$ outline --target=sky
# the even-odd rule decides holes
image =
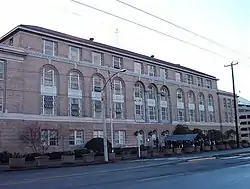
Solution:
[[[67,0],[0,0],[1,7],[6,7],[0,10],[0,17],[3,18],[9,17],[6,20],[2,19],[0,30],[0,35],[3,35],[16,26],[22,24],[36,25],[63,32],[80,37],[88,39],[93,36],[96,41],[110,45],[116,46],[139,53],[147,55],[153,55],[157,58],[161,59],[185,66],[214,76],[219,79],[218,84],[219,89],[232,92],[232,86],[231,71],[229,67],[223,67],[233,61],[240,63],[235,67],[235,78],[236,92],[241,96],[250,100],[250,88],[247,83],[250,79],[250,56],[248,51],[250,44],[250,1],[244,0],[239,1],[231,0],[122,0],[125,2],[135,6],[162,18],[215,41],[229,48],[239,51],[243,56],[231,51],[226,48],[222,48],[168,24],[126,6],[114,0],[76,0],[95,7],[128,19],[167,34],[210,50],[223,56],[224,58],[183,43],[166,36],[132,24]],[[119,32],[115,33],[117,27]]]

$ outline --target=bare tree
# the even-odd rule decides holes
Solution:
[[[31,148],[34,153],[38,153],[45,154],[49,147],[50,147],[51,143],[56,143],[53,145],[57,145],[58,139],[58,134],[56,130],[43,130],[39,127],[37,123],[32,125],[26,126],[20,136],[21,141],[23,141],[27,146]]]

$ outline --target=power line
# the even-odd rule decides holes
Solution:
[[[120,0],[115,0],[118,2],[123,4],[127,6],[143,13],[160,20],[169,24],[178,28],[194,35],[207,41],[216,45],[220,47],[228,50],[244,57],[248,59],[250,59],[250,57],[247,56],[241,53],[236,50],[230,48],[224,45],[213,40],[203,36],[197,33],[183,27],[176,24],[165,19],[155,15],[151,13],[139,8],[127,3]]]
[[[168,34],[152,28],[136,22],[119,16],[114,14],[100,9],[86,4],[75,0],[70,0],[73,2],[77,4],[79,4],[86,7],[90,8],[103,13],[108,15],[119,19],[133,24],[138,26],[152,31],[157,33],[168,37],[178,41],[189,45],[197,48],[210,53],[220,57],[228,61],[231,60],[226,57],[220,54],[210,50],[197,45],[185,40],[172,36]]]

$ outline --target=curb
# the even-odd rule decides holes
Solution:
[[[112,161],[110,162],[100,162],[85,164],[64,164],[60,165],[48,166],[32,167],[22,168],[8,168],[1,171],[0,172],[12,172],[25,171],[38,170],[45,169],[49,169],[54,168],[52,169],[59,168],[76,167],[84,166],[97,165],[105,164],[109,164],[116,163]]]

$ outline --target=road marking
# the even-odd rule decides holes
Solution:
[[[188,172],[186,173],[181,173],[170,175],[159,176],[155,177],[151,177],[142,179],[136,180],[136,182],[141,182],[155,180],[167,178],[177,176],[186,176],[184,175],[188,174]]]
[[[5,183],[0,183],[0,186],[4,186],[15,185],[22,184],[31,183],[48,180],[52,180],[66,178],[79,177],[86,176],[94,174],[100,174],[104,173],[113,172],[123,171],[136,169],[152,167],[157,166],[164,165],[168,165],[168,163],[164,162],[166,163],[161,163],[148,165],[144,165],[131,167],[122,168],[118,169],[108,170],[101,171],[88,173],[68,174],[64,175],[60,175],[48,177],[44,177],[31,179],[26,179],[18,181],[12,181]]]
[[[199,161],[208,160],[214,160],[218,158],[215,157],[209,157],[205,158],[201,158],[193,159],[186,160],[189,162]]]
[[[250,159],[250,157],[240,157],[239,159],[247,160]]]
[[[218,158],[223,160],[232,159],[236,159],[240,157],[241,156],[230,156],[232,157],[228,157]]]

